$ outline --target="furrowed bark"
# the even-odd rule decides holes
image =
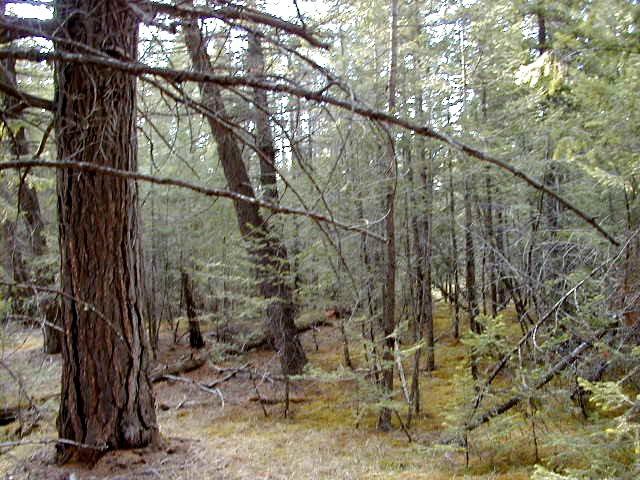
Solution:
[[[69,170],[58,170],[57,186],[63,303],[62,387],[58,425],[58,437],[75,443],[58,443],[58,461],[94,462],[105,450],[142,447],[158,440],[153,394],[148,375],[148,348],[143,318],[141,242],[137,209],[137,188],[134,182],[126,179]],[[56,66],[57,105],[55,123],[58,156],[129,171],[137,170],[136,109],[136,79],[121,72],[93,65],[70,64],[60,60]],[[57,0],[55,6],[57,18],[65,25],[63,34],[68,38],[85,44],[115,58],[137,59],[138,21],[124,0],[109,0],[99,3],[88,0]],[[94,448],[79,447],[80,443]]]

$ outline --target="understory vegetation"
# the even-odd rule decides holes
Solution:
[[[346,478],[468,478],[553,480],[634,479],[640,477],[640,99],[640,3],[636,0],[307,0],[303,1],[161,0],[10,0],[0,4],[0,473],[8,478]]]
[[[461,478],[511,479],[556,478],[539,465],[571,467],[594,474],[593,466],[611,472],[617,462],[622,473],[635,454],[633,435],[625,442],[622,431],[607,431],[624,419],[619,415],[607,414],[595,397],[589,405],[590,419],[585,419],[577,404],[567,410],[562,384],[557,381],[534,399],[467,437],[468,445],[441,442],[454,436],[475,394],[468,373],[468,346],[447,334],[451,319],[449,306],[438,301],[435,319],[437,333],[442,333],[436,347],[439,368],[421,379],[423,412],[412,420],[408,436],[399,428],[389,435],[376,432],[377,410],[373,407],[378,398],[371,385],[344,366],[339,329],[334,324],[317,327],[317,351],[310,331],[302,334],[313,368],[307,374],[291,379],[289,412],[285,415],[285,386],[279,378],[273,352],[255,351],[242,357],[223,355],[220,345],[210,350],[207,364],[183,376],[194,382],[168,381],[156,383],[158,419],[166,444],[159,452],[140,450],[103,457],[89,472],[76,466],[57,468],[40,445],[23,444],[4,456],[0,465],[8,479],[28,474],[33,478],[52,478],[65,472],[76,472],[79,478],[143,478],[159,473],[165,478],[410,478],[438,479]],[[12,362],[28,379],[27,386],[39,408],[30,412],[26,398],[24,418],[1,429],[5,440],[14,438],[19,429],[26,429],[21,436],[26,442],[54,435],[58,398],[59,359],[42,353],[38,330],[22,329],[5,338],[5,348],[13,348]],[[170,363],[191,354],[186,338],[174,344],[173,332],[162,329],[159,361]],[[509,392],[518,370],[509,370],[500,375],[495,396]],[[220,380],[237,370],[237,374],[219,385],[221,395],[201,390],[198,385]],[[324,311],[310,311],[303,315],[303,322],[325,321]],[[16,388],[4,392],[4,404],[13,404],[22,395]],[[593,448],[608,450],[600,465],[593,463]],[[505,331],[504,342],[518,340],[518,331]],[[12,385],[11,378],[3,371],[2,384]],[[205,332],[213,333],[213,325],[204,323]],[[187,325],[184,319],[177,332],[184,333]],[[354,359],[358,367],[365,362],[361,356]],[[397,411],[405,418],[406,405]],[[607,393],[602,397],[611,400],[613,394]],[[513,323],[513,312],[506,312]]]

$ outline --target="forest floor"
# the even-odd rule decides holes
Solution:
[[[456,478],[528,479],[536,460],[530,432],[526,427],[511,429],[500,436],[474,432],[469,468],[465,467],[465,452],[460,448],[442,445],[441,440],[457,406],[471,399],[461,397],[457,376],[466,366],[466,347],[445,334],[450,326],[447,307],[441,307],[436,321],[438,339],[436,351],[437,370],[421,380],[423,414],[413,421],[410,431],[411,442],[401,428],[385,434],[376,431],[376,412],[367,406],[368,388],[351,377],[343,366],[342,346],[338,327],[321,327],[314,334],[307,332],[302,336],[312,368],[307,377],[290,382],[290,404],[286,419],[284,415],[284,383],[277,373],[277,362],[272,352],[259,350],[236,356],[223,356],[216,352],[216,343],[208,336],[209,361],[199,369],[182,375],[183,381],[166,381],[155,383],[158,419],[164,442],[163,448],[107,453],[90,471],[73,465],[58,468],[53,462],[54,444],[28,444],[0,450],[0,474],[9,479],[331,479],[448,479]],[[22,442],[55,439],[55,417],[58,405],[59,357],[41,354],[41,339],[36,329],[20,329],[3,339],[3,368],[0,377],[0,407],[21,395],[21,389],[29,393],[38,405],[37,417],[30,413],[18,421],[0,428],[0,442],[16,440],[16,429],[23,428]],[[174,345],[172,332],[162,332],[159,363],[167,365],[191,354],[185,339]],[[200,385],[222,380],[215,390],[205,391]],[[362,358],[354,354],[356,367],[363,367]],[[11,378],[19,372],[21,381]],[[352,350],[363,350],[354,343]]]

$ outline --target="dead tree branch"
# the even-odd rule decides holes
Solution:
[[[167,177],[161,177],[113,168],[85,162],[63,161],[26,160],[24,161],[0,162],[0,170],[40,167],[62,169],[70,169],[147,182],[157,184],[174,186],[187,189],[206,196],[224,198],[251,203],[278,213],[292,215],[303,216],[320,222],[332,224],[342,229],[360,233],[376,239],[382,242],[386,242],[385,238],[364,228],[348,224],[328,217],[319,213],[274,204],[223,189],[210,188],[188,182]]]
[[[39,62],[56,60],[69,63],[93,64],[122,71],[134,75],[155,75],[178,83],[186,81],[205,83],[212,83],[224,88],[245,86],[275,92],[288,94],[318,103],[323,103],[352,112],[371,120],[399,127],[413,132],[418,135],[439,141],[475,159],[495,166],[522,180],[535,189],[553,198],[593,228],[613,245],[620,246],[619,242],[597,222],[597,218],[589,215],[541,182],[504,160],[500,159],[427,126],[417,124],[409,120],[396,117],[392,114],[373,109],[359,102],[337,98],[327,94],[324,88],[318,91],[309,90],[288,83],[238,76],[220,75],[197,71],[177,70],[168,68],[154,67],[135,61],[124,61],[112,57],[59,51],[51,52],[38,49],[6,49],[0,51],[0,58],[14,58]]]

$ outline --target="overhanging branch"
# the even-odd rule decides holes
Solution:
[[[173,186],[186,189],[210,197],[219,197],[253,204],[281,214],[300,216],[306,217],[319,222],[331,224],[341,229],[360,233],[386,243],[385,238],[364,228],[348,224],[328,217],[319,213],[274,204],[227,190],[210,188],[185,181],[166,177],[161,177],[108,167],[86,162],[33,160],[0,162],[0,171],[12,169],[31,168],[41,167],[59,169],[69,169],[146,182],[155,184]]]
[[[324,49],[329,49],[329,44],[318,39],[306,28],[261,11],[222,0],[217,0],[218,7],[196,7],[172,5],[154,1],[149,1],[139,5],[139,8],[153,12],[168,15],[174,17],[196,19],[214,18],[226,21],[232,20],[239,21],[245,21],[274,28],[303,39],[313,46]]]
[[[47,37],[52,35],[58,26],[57,20],[43,20],[35,18],[25,18],[7,15],[0,15],[0,43],[6,43],[23,38],[30,37]]]
[[[18,114],[27,107],[41,108],[45,110],[52,111],[54,110],[54,104],[50,101],[21,91],[13,85],[0,80],[0,92],[4,94],[19,100],[19,103],[6,112],[7,114],[12,115]]]
[[[243,76],[232,76],[148,66],[140,62],[118,60],[112,57],[73,53],[61,51],[49,52],[36,49],[8,49],[0,51],[0,58],[14,58],[35,61],[47,61],[56,60],[71,63],[93,64],[122,71],[132,75],[148,74],[171,80],[178,83],[188,81],[203,83],[212,83],[224,88],[245,86],[280,93],[284,93],[318,103],[323,103],[355,113],[366,118],[402,128],[413,132],[418,135],[440,141],[452,148],[480,161],[494,165],[520,179],[534,188],[557,200],[561,205],[572,212],[615,246],[620,246],[618,241],[598,224],[597,219],[583,211],[539,181],[507,162],[437,131],[427,126],[417,124],[407,119],[397,118],[391,114],[377,110],[363,104],[337,98],[327,94],[325,89],[318,91],[309,90],[286,83],[277,83],[262,79]]]

